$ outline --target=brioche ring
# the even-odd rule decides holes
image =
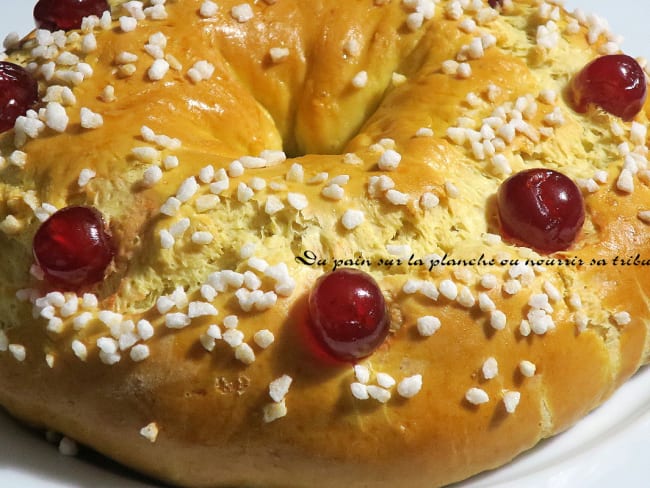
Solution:
[[[184,486],[419,487],[444,485],[499,466],[548,437],[566,429],[607,398],[648,359],[650,221],[645,74],[636,80],[638,108],[621,116],[607,111],[577,75],[594,59],[619,53],[610,35],[590,18],[538,1],[327,0],[258,2],[187,0],[149,3],[110,1],[111,13],[86,18],[78,30],[36,31],[10,48],[6,61],[22,66],[39,84],[38,101],[1,135],[0,224],[0,402],[11,414],[33,425],[53,430],[156,479]],[[537,231],[547,214],[533,215],[530,230],[512,237],[521,216],[506,217],[506,208],[530,208],[506,191],[507,180],[527,170],[555,171],[580,190],[558,210],[558,231],[571,233],[557,250],[552,230]],[[347,329],[324,346],[333,315],[344,315],[346,279],[327,289],[336,305],[323,305],[314,285],[342,269],[377,287],[383,300],[369,329],[390,325],[369,349],[345,350],[347,343],[368,344]],[[65,260],[48,246],[68,247]],[[542,202],[558,189],[552,185],[542,192]],[[314,319],[315,307],[326,317]]]

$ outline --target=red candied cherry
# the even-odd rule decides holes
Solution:
[[[571,91],[574,107],[578,112],[585,112],[590,104],[595,104],[611,114],[620,117],[625,120],[630,120],[642,109],[647,93],[647,84],[644,71],[635,59],[623,54],[601,56],[588,64],[574,77],[571,86]]]
[[[385,300],[381,290],[376,282],[369,274],[356,269],[342,268],[323,275],[316,282],[309,297],[310,326],[317,340],[324,350],[337,359],[345,361],[353,361],[370,355],[385,339],[388,334],[390,321]]]
[[[497,7],[503,7],[503,1],[505,0],[488,0],[488,5],[494,9],[497,9]]]
[[[19,116],[23,115],[34,105],[38,98],[38,88],[37,83],[27,71],[21,66],[8,62],[0,62],[0,133],[13,128],[16,120]]]
[[[39,0],[35,6],[33,12],[34,19],[38,28],[46,29],[52,31],[77,29],[81,27],[82,19],[92,15],[100,16],[106,11],[111,9],[107,0]]]
[[[48,280],[68,288],[78,288],[91,285],[103,279],[106,269],[112,260],[115,252],[103,218],[100,212],[94,208],[82,206],[71,206],[58,211],[42,224],[36,233],[33,242],[33,252],[37,263],[41,268]]]
[[[548,169],[537,168],[523,171],[515,174],[502,183],[497,194],[498,213],[504,238],[510,238],[523,243],[541,252],[549,253],[566,249],[574,242],[584,222],[584,204],[582,195],[576,184],[569,178],[561,173]]]

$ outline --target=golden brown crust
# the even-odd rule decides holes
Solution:
[[[146,474],[180,485],[313,486],[438,486],[502,465],[546,437],[566,429],[605,399],[649,358],[646,267],[614,263],[615,257],[649,259],[650,225],[638,215],[650,197],[645,171],[647,139],[633,132],[648,125],[648,108],[629,123],[595,110],[583,115],[573,111],[563,91],[574,73],[603,49],[604,35],[590,45],[587,26],[561,11],[557,44],[542,48],[536,40],[537,27],[547,23],[533,1],[507,2],[500,16],[491,10],[467,11],[457,19],[448,2],[437,3],[434,17],[411,29],[406,22],[413,10],[402,2],[259,2],[248,22],[237,22],[230,11],[237,1],[222,1],[214,18],[199,16],[200,0],[166,4],[167,20],[140,20],[134,32],[123,32],[117,19],[108,29],[96,28],[97,49],[83,54],[73,39],[70,49],[92,67],[93,75],[74,88],[76,103],[66,109],[71,120],[62,134],[49,128],[18,147],[28,156],[24,167],[6,164],[0,179],[0,248],[5,259],[0,264],[0,321],[6,337],[0,337],[0,403],[18,418],[62,433]],[[515,106],[527,124],[497,151],[514,171],[540,166],[558,169],[576,180],[589,180],[600,170],[607,176],[592,193],[583,185],[587,223],[573,248],[548,257],[498,240],[494,196],[506,172],[449,128],[472,124],[477,133],[490,115],[514,119]],[[351,365],[323,361],[310,345],[306,302],[310,286],[339,259],[373,274],[388,298],[393,330],[384,344],[361,364],[369,368],[373,386],[382,372],[399,381],[421,374],[422,390],[407,399],[392,385],[387,403],[353,397],[350,385],[358,380]],[[31,242],[44,205],[94,204],[106,216],[119,248],[106,280],[89,291],[99,298],[96,306],[69,294],[62,297],[79,305],[70,315],[46,296],[52,287],[30,275]],[[261,291],[273,293],[277,303],[248,310],[235,293],[246,285],[226,286],[211,300],[201,294],[201,285],[223,283],[210,274],[224,270],[258,276]],[[157,302],[181,288],[186,296],[169,311],[187,314],[188,301],[210,301],[219,314],[192,318],[189,327],[171,328]],[[232,314],[255,357],[248,365],[226,341],[206,338],[207,329]],[[172,67],[159,82],[147,75],[153,59],[143,48],[157,31],[165,34]],[[229,188],[219,192],[219,205],[197,210],[197,199],[212,192],[199,176],[206,165],[229,174]],[[295,158],[235,174],[231,161],[282,149]],[[485,53],[468,58],[472,76],[450,73],[448,60],[462,59],[463,46],[484,35]],[[553,327],[526,331],[534,295],[547,297]],[[624,142],[639,165],[632,193],[616,185],[625,162]],[[160,211],[191,176],[199,189],[170,216]],[[283,404],[271,400],[268,385],[285,374],[293,379]],[[429,266],[430,261],[446,254],[448,259],[495,259],[494,265]],[[240,252],[252,243],[252,255],[272,266],[286,266],[287,277],[276,278]],[[209,80],[191,82],[187,70],[203,59],[215,68]],[[79,126],[81,106],[103,115],[103,126],[89,130]],[[430,338],[419,335],[416,323],[423,316],[436,316],[442,325]],[[160,236],[185,217],[191,226],[165,249]],[[119,357],[99,354],[98,338],[124,340]],[[390,147],[403,157],[393,172],[378,167],[379,156]],[[34,36],[10,57],[25,64],[33,61]],[[182,146],[144,140],[142,126],[180,141]],[[342,199],[322,196],[327,182],[341,174]],[[347,210],[362,210],[364,222],[350,230],[341,221]],[[7,159],[19,142],[13,130],[0,138]],[[470,388],[481,388],[490,401],[476,406],[465,397]],[[274,343],[264,349],[252,339],[263,328],[273,333]],[[146,185],[145,171],[152,166],[163,167],[161,181]],[[130,339],[148,348],[146,360],[133,360]],[[133,74],[118,59],[125,50],[138,56]],[[490,357],[496,359],[499,374],[489,380],[481,368]],[[143,338],[134,327],[143,319],[153,324],[153,338]],[[510,391],[520,395],[516,410],[509,414],[503,401]],[[191,241],[194,231],[209,232],[214,240],[205,246]],[[287,414],[269,423],[264,414],[283,405]],[[526,260],[563,259],[571,262],[526,266]],[[82,169],[97,173],[86,186],[77,184]],[[296,209],[290,193],[306,196],[307,207]],[[273,60],[270,49],[288,47],[287,57]],[[148,438],[140,429],[154,423],[159,434]],[[534,374],[522,373],[522,360],[537,366]],[[113,85],[116,100],[107,101],[103,89]],[[388,176],[399,195],[380,187]],[[165,166],[166,156],[179,157],[176,169]],[[353,81],[360,71],[368,74],[366,85]],[[459,291],[459,297],[445,292],[445,282]],[[112,18],[125,15],[116,1]],[[39,73],[42,93],[51,84]],[[313,255],[328,264],[305,264]],[[478,18],[474,33],[463,23]],[[155,148],[153,155],[139,153],[141,147]]]

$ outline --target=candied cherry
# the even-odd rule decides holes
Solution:
[[[644,71],[635,59],[627,55],[621,54],[601,56],[588,64],[573,78],[571,85],[571,91],[574,107],[578,112],[585,112],[590,104],[595,104],[611,114],[620,117],[625,120],[630,120],[642,109],[647,93],[647,84]]]
[[[334,358],[344,361],[354,361],[369,355],[382,344],[388,334],[390,322],[386,303],[381,290],[376,282],[369,274],[356,269],[342,268],[328,273],[320,277],[315,284],[309,296],[310,327],[313,333],[322,348]]]
[[[94,208],[82,206],[72,206],[61,209],[49,217],[38,229],[33,240],[33,253],[36,261],[44,273],[47,279],[59,285],[69,288],[78,288],[94,284],[102,280],[115,252],[103,218],[100,212]]]
[[[33,12],[34,19],[38,28],[46,29],[52,31],[77,29],[81,27],[82,19],[92,15],[100,16],[106,11],[111,9],[107,0],[39,0],[35,6]]]
[[[541,252],[548,253],[567,249],[575,240],[584,222],[584,204],[582,195],[576,184],[569,178],[561,173],[548,169],[536,168],[517,173],[505,180],[501,185],[497,194],[498,213],[504,237],[521,242]]]
[[[503,7],[503,1],[505,0],[488,0],[488,5],[494,9],[496,9],[499,7]]]
[[[0,132],[4,132],[14,127],[15,122],[18,117],[25,114],[29,108],[34,105],[38,98],[38,88],[37,83],[33,77],[21,66],[8,62],[0,62]]]

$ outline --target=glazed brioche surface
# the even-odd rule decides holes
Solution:
[[[587,62],[613,49],[609,35],[586,17],[573,15],[552,3],[515,1],[493,10],[487,2],[271,1],[249,4],[251,16],[239,1],[223,0],[214,12],[202,1],[184,0],[151,6],[131,31],[132,3],[111,2],[112,17],[49,41],[43,32],[32,34],[9,52],[9,60],[28,67],[40,83],[38,135],[22,129],[24,120],[0,137],[4,161],[0,175],[0,326],[0,403],[12,414],[32,424],[57,431],[149,476],[182,486],[394,486],[397,480],[408,487],[444,485],[502,465],[544,439],[569,427],[602,402],[649,358],[648,282],[643,261],[650,258],[647,156],[648,106],[629,122],[594,108],[583,114],[573,110],[567,85]],[[316,279],[335,267],[356,267],[372,275],[385,294],[391,319],[390,337],[371,355],[354,365],[325,358],[310,334],[307,298]],[[585,200],[585,223],[572,248],[548,256],[500,238],[495,195],[509,174],[540,167],[558,170],[578,182]],[[51,211],[73,205],[94,206],[104,215],[117,250],[103,282],[75,291],[58,290],[34,265],[31,240]],[[90,124],[82,109],[101,115],[101,123]],[[63,106],[69,121],[51,115]]]

